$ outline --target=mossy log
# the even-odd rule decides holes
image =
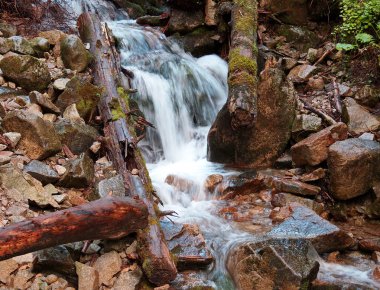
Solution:
[[[78,26],[81,37],[84,42],[90,43],[90,50],[94,58],[92,65],[95,83],[104,89],[98,108],[105,125],[104,132],[107,142],[107,147],[110,158],[118,172],[123,176],[127,194],[140,199],[146,204],[149,214],[149,224],[144,230],[138,231],[139,256],[142,260],[143,269],[149,281],[156,285],[164,285],[175,279],[177,270],[160,227],[157,207],[153,200],[153,190],[147,169],[143,158],[136,145],[137,140],[132,121],[129,117],[129,108],[128,95],[121,89],[117,90],[121,82],[120,62],[118,53],[113,45],[113,41],[106,24],[102,23],[96,15],[85,13],[78,18]],[[139,175],[131,175],[132,169],[138,169]]]
[[[75,207],[41,216],[0,228],[0,260],[4,260],[16,256],[59,245],[78,241],[104,239],[123,237],[146,227],[148,223],[148,213],[147,208],[143,202],[127,197],[123,198],[117,197],[107,197]]]

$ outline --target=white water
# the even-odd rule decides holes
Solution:
[[[217,289],[234,289],[233,285],[226,277],[225,260],[230,248],[239,243],[255,238],[251,235],[237,229],[234,225],[215,215],[214,211],[218,201],[204,191],[203,186],[206,177],[215,173],[226,175],[235,173],[224,169],[222,165],[211,163],[206,160],[207,134],[210,126],[227,97],[227,63],[214,55],[197,59],[187,54],[176,44],[167,40],[160,31],[136,25],[134,21],[128,19],[127,15],[103,0],[89,1],[76,0],[71,2],[74,13],[79,14],[84,11],[96,12],[104,21],[108,21],[110,27],[118,40],[123,67],[135,73],[131,86],[139,91],[134,97],[147,120],[153,123],[157,129],[148,129],[147,136],[141,146],[142,151],[149,162],[148,167],[154,186],[165,205],[165,209],[175,210],[179,216],[175,221],[182,223],[195,223],[199,225],[215,258],[214,267],[208,272],[208,278]],[[380,289],[380,285],[372,280],[368,271],[362,271],[354,267],[328,263],[321,260],[319,277],[325,281],[348,282]],[[183,192],[166,183],[165,178],[171,174],[184,178],[194,184],[189,191]]]

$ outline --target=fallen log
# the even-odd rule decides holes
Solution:
[[[85,240],[91,240],[115,238],[119,238],[146,227],[148,223],[148,214],[146,206],[143,202],[127,197],[122,198],[118,197],[108,197],[64,210],[37,217],[0,228],[0,260],[4,260],[16,256],[51,247],[63,244]]]
[[[128,103],[128,95],[121,87],[121,77],[119,56],[113,44],[114,42],[106,24],[102,24],[96,15],[85,13],[78,18],[78,27],[82,40],[90,44],[90,50],[94,57],[92,66],[95,83],[103,88],[104,92],[98,106],[100,114],[105,125],[104,130],[108,154],[116,170],[123,176],[127,194],[133,197],[137,197],[146,204],[149,214],[149,224],[144,230],[138,231],[139,256],[142,260],[142,267],[149,281],[156,285],[164,285],[175,279],[177,270],[165,240],[159,224],[158,211],[152,195],[153,191],[149,175],[142,156],[136,145],[139,139],[135,133]],[[130,174],[133,169],[137,169],[139,174],[135,175]]]

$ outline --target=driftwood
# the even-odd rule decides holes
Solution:
[[[123,198],[115,197],[108,197],[64,210],[48,214],[0,228],[0,260],[4,260],[16,256],[62,244],[85,240],[90,240],[116,238],[122,237],[146,227],[148,223],[148,214],[147,209],[143,202],[127,197]]]
[[[104,89],[98,108],[105,125],[104,132],[107,142],[107,147],[110,158],[118,172],[123,176],[127,194],[133,197],[137,197],[146,204],[149,214],[149,225],[143,230],[138,232],[139,255],[142,260],[142,267],[149,281],[156,285],[164,285],[175,279],[177,270],[160,227],[157,208],[152,196],[153,190],[147,169],[140,153],[136,146],[140,138],[136,137],[134,128],[131,121],[127,94],[119,88],[121,81],[120,62],[118,54],[113,44],[114,42],[106,24],[102,24],[96,15],[85,13],[78,18],[78,27],[82,40],[90,44],[90,49],[94,59],[92,67],[94,72],[95,83]],[[139,175],[131,175],[133,169],[138,169]],[[115,119],[115,112],[121,117]]]

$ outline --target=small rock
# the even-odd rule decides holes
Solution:
[[[360,241],[359,242],[359,248],[366,251],[376,251],[380,252],[380,238],[375,238],[373,239],[364,239]]]
[[[306,59],[311,63],[313,63],[317,61],[318,57],[318,49],[310,48],[308,49],[310,50],[308,50]]]
[[[91,145],[90,149],[95,155],[100,149],[102,144],[100,143],[102,142],[96,141]],[[137,173],[138,175],[138,172]]]
[[[328,163],[330,179],[330,187],[333,197],[340,200],[347,200],[363,194],[374,186],[375,181],[379,179],[380,165],[380,144],[375,141],[354,138],[341,141],[339,141],[330,146],[328,154]]]
[[[48,40],[46,38],[40,37],[36,37],[32,39],[31,38],[30,43],[33,49],[37,54],[38,56],[42,56],[44,52],[48,52],[50,48],[50,44]]]
[[[52,124],[33,114],[28,114],[23,111],[14,111],[7,114],[3,122],[3,128],[9,132],[17,132],[21,134],[21,139],[19,143],[19,148],[24,151],[29,158],[34,159],[38,159],[40,160],[46,158],[55,154],[61,150],[61,144]]]
[[[96,269],[99,273],[99,284],[109,285],[109,282],[113,277],[115,275],[121,270],[122,262],[120,257],[116,251],[111,251],[99,257],[96,261],[94,265],[94,269]]]
[[[55,274],[51,274],[47,276],[45,280],[48,284],[51,284],[57,281],[58,280],[58,276],[54,275]]]
[[[66,67],[76,71],[80,72],[84,71],[87,67],[91,59],[91,55],[89,53],[86,49],[83,43],[79,37],[75,35],[68,35],[63,37],[60,44],[61,48],[61,57]]]
[[[301,83],[307,81],[311,76],[317,72],[317,67],[315,66],[304,64],[305,65],[301,65],[297,66],[290,71],[288,75],[288,79],[293,82],[296,83]]]
[[[26,113],[31,114],[33,114],[39,117],[39,118],[43,118],[42,108],[37,104],[33,103],[31,104],[29,104],[27,108]]]
[[[13,36],[9,38],[13,43],[12,51],[18,53],[28,55],[35,55],[35,52],[32,46],[29,41],[24,38],[20,36]]]
[[[55,165],[54,168],[57,172],[59,176],[60,175],[61,176],[65,174],[67,170],[64,166],[59,165]]]
[[[135,168],[133,170],[132,168],[131,174],[134,175],[138,175],[139,174],[139,170]]]
[[[56,171],[55,171],[49,167],[51,166],[49,166],[44,163],[37,160],[34,160],[24,167],[24,172],[28,173],[29,174],[38,180],[44,185],[57,182],[59,180],[59,176]]]
[[[16,26],[9,23],[3,22],[1,22],[0,25],[0,31],[4,37],[11,37],[16,35],[17,33],[17,28]]]
[[[380,253],[379,251],[375,251],[373,252],[371,257],[373,261],[374,261],[378,264],[380,264]]]
[[[297,60],[292,58],[286,57],[284,59],[283,57],[281,64],[284,69],[284,70],[288,71],[295,67],[297,64]]]
[[[61,79],[56,79],[53,84],[53,87],[58,90],[63,91],[66,87],[67,83],[71,80],[68,78],[59,78]]]
[[[79,122],[84,124],[85,122],[80,116],[75,103],[70,105],[65,109],[65,110],[63,114],[63,118],[70,121],[75,122]]]
[[[113,290],[132,290],[136,289],[137,284],[139,283],[142,277],[142,273],[141,268],[137,267],[131,271],[122,271],[116,281],[113,287]]]
[[[375,140],[375,135],[371,133],[366,133],[368,132],[364,133],[358,137],[359,139],[368,140],[373,140],[371,141]]]
[[[13,287],[16,289],[25,289],[27,288],[27,284],[28,282],[34,275],[31,271],[30,269],[20,269],[15,276],[13,280]]]
[[[55,45],[59,44],[61,40],[66,34],[59,30],[52,30],[48,31],[43,31],[38,33],[39,37],[43,37],[43,38],[47,39],[50,44],[55,46]]]
[[[42,94],[37,91],[32,91],[29,95],[30,101],[33,103],[40,105],[45,111],[49,113],[53,113],[60,114],[61,112],[59,108],[53,104],[47,94]]]
[[[210,193],[214,193],[215,190],[218,185],[222,183],[224,177],[222,176],[224,175],[216,174],[212,174],[207,177],[204,183],[204,188]]]
[[[66,167],[67,171],[59,182],[59,186],[70,188],[70,187],[77,188],[83,188],[88,186],[92,183],[94,176],[94,164],[91,158],[87,154],[83,153],[76,159],[70,160],[65,167]]]
[[[374,269],[372,274],[375,280],[380,281],[380,266],[376,266]]]
[[[76,272],[78,276],[78,290],[95,290],[99,289],[100,284],[99,283],[99,274],[97,270],[91,267],[81,263],[77,262],[75,262],[76,270]]]
[[[37,251],[35,255],[36,259],[33,265],[33,271],[46,271],[46,270],[55,272],[66,275],[75,275],[76,273],[74,261],[66,247],[62,246],[56,246],[56,247],[45,249],[46,250]]]
[[[60,194],[58,195],[53,195],[54,200],[59,204],[61,204],[68,198],[66,194]]]
[[[343,140],[347,138],[347,126],[343,123],[337,123],[337,124],[330,126],[319,132],[311,135],[305,139],[299,142],[291,147],[291,155],[294,163],[298,166],[310,165],[313,166],[317,165],[327,159],[328,155],[328,149],[332,144],[338,140]]]
[[[114,196],[118,196],[122,197],[125,196],[125,188],[123,178],[119,175],[115,175],[117,176],[107,179],[103,180],[99,182],[96,188],[96,191],[100,198],[101,197],[105,197],[110,195]]]
[[[43,120],[53,123],[57,120],[57,115],[55,114],[47,113],[49,114],[44,114],[43,116]]]
[[[362,105],[372,107],[376,105],[380,100],[380,90],[373,86],[368,85],[364,85],[356,94],[354,98],[357,102]]]
[[[272,200],[271,203],[274,207],[285,207],[289,208],[289,206],[293,203],[298,203],[314,211],[318,214],[320,214],[323,212],[324,208],[323,204],[322,204],[310,199],[286,193],[279,193],[274,195]]]
[[[18,264],[15,260],[11,259],[7,259],[9,260],[0,261],[0,281],[5,284],[9,281],[6,280],[8,280],[13,272],[18,269]]]
[[[304,114],[300,114],[302,115],[297,115],[295,120],[294,121],[293,125],[292,130],[293,133],[302,132],[314,132],[319,131],[322,125],[322,119],[314,115]]]
[[[61,278],[58,279],[58,280],[50,285],[51,289],[52,290],[65,290],[67,288],[68,284],[68,283],[65,279]]]
[[[317,77],[319,78],[310,78],[307,85],[310,89],[315,90],[323,90],[325,85],[322,77]]]
[[[7,132],[2,135],[6,137],[11,141],[11,145],[14,149],[16,147],[19,142],[21,138],[21,134],[17,132]]]
[[[380,118],[372,114],[367,110],[363,107],[356,103],[354,99],[350,98],[346,98],[343,102],[344,106],[343,107],[342,117],[345,123],[347,123],[348,129],[351,134],[358,135],[370,131],[375,131],[380,129]]]
[[[13,47],[13,42],[9,39],[1,37],[0,38],[0,55],[8,53]],[[3,57],[1,57],[0,62],[2,58]]]

